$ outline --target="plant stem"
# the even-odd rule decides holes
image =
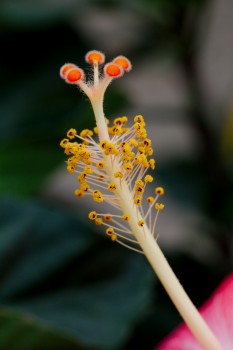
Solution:
[[[129,225],[145,255],[178,311],[193,334],[202,346],[204,350],[223,350],[223,348],[202,317],[188,296],[174,273],[160,248],[146,224],[142,227],[138,227],[138,221],[142,218],[133,200],[133,196],[127,183],[114,177],[114,173],[121,166],[115,161],[114,166],[110,158],[105,157],[106,165],[106,170],[111,180],[117,182],[117,187],[116,194],[118,201],[123,213],[128,213],[130,216]],[[104,99],[98,97],[91,100],[94,112],[96,118],[100,141],[104,139],[109,140],[109,135],[104,115],[102,101]]]
[[[182,317],[193,334],[205,350],[224,350],[220,344],[186,293],[170,266],[159,246],[146,225],[141,229],[137,223],[139,219],[134,206],[130,200],[130,196],[129,189],[126,188],[127,184],[125,185],[120,198],[120,203],[123,211],[128,213],[131,217],[129,224],[133,232],[145,255],[166,291]]]

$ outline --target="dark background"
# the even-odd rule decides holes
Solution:
[[[153,140],[157,162],[156,182],[166,188],[165,203],[166,209],[161,215],[158,226],[159,242],[172,266],[194,303],[198,306],[202,304],[222,279],[232,270],[233,258],[232,218],[233,204],[233,107],[232,102],[233,62],[232,19],[233,9],[231,0],[216,1],[185,0],[88,1],[68,0],[2,0],[0,6],[0,39],[1,47],[0,62],[1,84],[0,109],[0,284],[0,345],[3,350],[66,349],[151,349],[181,321],[177,313],[150,267],[142,256],[112,244],[87,221],[88,202],[81,202],[73,196],[74,180],[65,170],[65,157],[58,144],[70,127],[78,129],[94,126],[92,111],[86,98],[73,87],[65,85],[59,76],[59,68],[66,62],[73,62],[88,70],[83,57],[88,50],[97,49],[105,52],[108,61],[121,53],[132,60],[133,70],[128,75],[112,84],[106,96],[105,109],[108,118],[125,115],[133,119],[134,114],[143,114],[148,123],[149,135]]]

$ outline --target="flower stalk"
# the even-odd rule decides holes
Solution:
[[[135,116],[133,126],[126,129],[127,117],[115,118],[113,126],[109,126],[104,114],[103,108],[104,92],[113,79],[120,77],[131,69],[131,62],[123,56],[119,56],[103,67],[103,77],[100,78],[100,67],[104,62],[105,56],[100,51],[89,51],[86,56],[86,61],[93,65],[93,83],[86,83],[84,73],[81,69],[73,64],[68,63],[61,68],[60,75],[68,83],[77,85],[89,98],[93,108],[97,126],[94,131],[85,129],[78,135],[75,129],[70,129],[67,134],[68,139],[62,139],[61,144],[66,154],[70,156],[67,163],[67,170],[72,174],[77,173],[79,186],[75,193],[76,197],[92,196],[93,201],[101,204],[104,201],[114,207],[119,214],[91,211],[88,218],[96,224],[106,226],[106,233],[113,241],[145,255],[180,314],[194,335],[205,350],[224,350],[187,295],[164,256],[154,236],[157,219],[160,211],[165,207],[158,201],[165,191],[162,187],[155,188],[155,196],[146,197],[147,206],[146,211],[142,204],[145,199],[145,189],[147,184],[153,181],[152,175],[146,175],[147,171],[155,169],[155,160],[149,157],[154,153],[151,144],[151,140],[147,138],[147,133],[142,115]],[[94,133],[98,134],[99,142],[95,141],[92,137]],[[73,138],[78,138],[81,143],[71,142]]]

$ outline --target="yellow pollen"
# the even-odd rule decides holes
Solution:
[[[97,213],[95,211],[91,211],[88,216],[89,219],[91,220],[95,220],[97,217]]]
[[[123,216],[122,214],[122,219],[125,221],[129,221],[130,219],[130,215],[128,214],[124,214]]]
[[[110,227],[106,229],[106,234],[110,236],[114,233],[114,228],[112,227]]]
[[[124,176],[122,172],[118,171],[119,172],[115,172],[114,175],[115,178],[123,178],[123,176]]]
[[[155,193],[158,195],[163,195],[164,193],[164,188],[162,187],[158,187],[155,189]]]
[[[141,180],[136,180],[135,183],[136,187],[144,187],[144,182]]]
[[[83,172],[81,172],[77,178],[78,182],[81,184],[85,183],[86,181],[86,174]]]
[[[116,234],[112,234],[111,237],[111,239],[114,243],[117,239],[117,235]]]
[[[100,170],[104,168],[105,166],[105,162],[104,161],[100,161],[96,163],[96,167]]]
[[[108,143],[108,141],[106,140],[102,140],[99,144],[102,149],[105,149]]]
[[[88,129],[86,129],[82,130],[82,132],[80,134],[80,135],[82,138],[86,138],[87,136],[91,136],[89,137],[93,136],[93,131],[92,131]]]
[[[128,142],[134,147],[137,147],[138,146],[138,142],[134,139],[132,139]]]
[[[66,139],[64,139],[60,142],[60,146],[63,148],[66,148],[69,143],[69,140],[65,138]]]
[[[145,182],[152,182],[153,181],[153,177],[150,175],[146,175],[144,179]]]
[[[148,162],[149,165],[152,170],[156,169],[155,168],[155,161],[152,157]]]
[[[70,139],[76,138],[75,137],[77,133],[76,129],[72,128],[67,132],[67,137]]]
[[[165,204],[159,203],[161,204],[157,203],[155,205],[155,209],[159,211],[163,210],[165,206],[163,205]]]
[[[145,223],[144,220],[139,220],[138,222],[138,226],[143,227],[144,223]]]
[[[102,193],[98,190],[94,190],[92,193],[92,197],[95,202],[103,202],[104,200]]]
[[[145,124],[144,119],[142,115],[136,115],[134,118],[134,122],[137,123],[142,124],[140,125],[145,126]]]
[[[68,164],[67,169],[70,174],[73,174],[75,171],[75,167],[73,165],[69,165]]]
[[[105,216],[104,214],[104,221],[108,222],[109,221],[113,218],[112,217],[110,214],[106,214]]]
[[[115,118],[114,121],[114,125],[121,126],[123,124],[122,119],[120,116],[119,118]]]
[[[93,170],[89,167],[84,167],[84,169],[83,169],[85,174],[92,174],[93,172]]]
[[[116,183],[112,182],[108,185],[108,190],[112,192],[114,192],[117,188]]]
[[[131,171],[133,168],[133,166],[131,162],[128,162],[124,164],[124,169],[128,171]]]
[[[95,220],[95,224],[98,225],[102,225],[103,221],[102,218],[96,218]]]
[[[134,202],[136,205],[140,205],[142,201],[141,197],[142,196],[138,195],[134,198]]]
[[[84,192],[80,189],[76,189],[74,192],[75,196],[80,198],[84,197]]]
[[[123,124],[126,124],[128,120],[129,119],[125,116],[124,115],[121,119]]]
[[[148,196],[150,197],[146,197],[148,198],[146,199],[148,203],[153,203],[154,199],[152,196]]]
[[[81,190],[85,192],[87,192],[90,187],[87,183],[82,183],[80,187]]]

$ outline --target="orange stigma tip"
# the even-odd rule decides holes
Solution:
[[[94,64],[96,62],[100,64],[104,63],[105,59],[105,55],[99,51],[95,50],[91,50],[93,51],[90,51],[86,54],[85,59],[87,63]]]
[[[66,74],[69,69],[77,67],[75,66],[77,65],[70,63],[66,63],[68,64],[64,64],[60,69],[60,74],[61,78],[65,79],[66,78]]]
[[[115,58],[113,62],[119,65],[127,72],[128,72],[132,69],[132,65],[131,63],[126,57],[122,56],[119,56]]]
[[[77,67],[73,68],[72,68],[68,70],[66,74],[65,79],[67,83],[74,84],[78,82],[79,80],[83,79],[84,75],[84,74],[83,70]]]
[[[104,70],[105,75],[106,75],[112,78],[118,78],[122,76],[124,72],[122,67],[119,65],[115,63],[109,63],[105,65]]]

